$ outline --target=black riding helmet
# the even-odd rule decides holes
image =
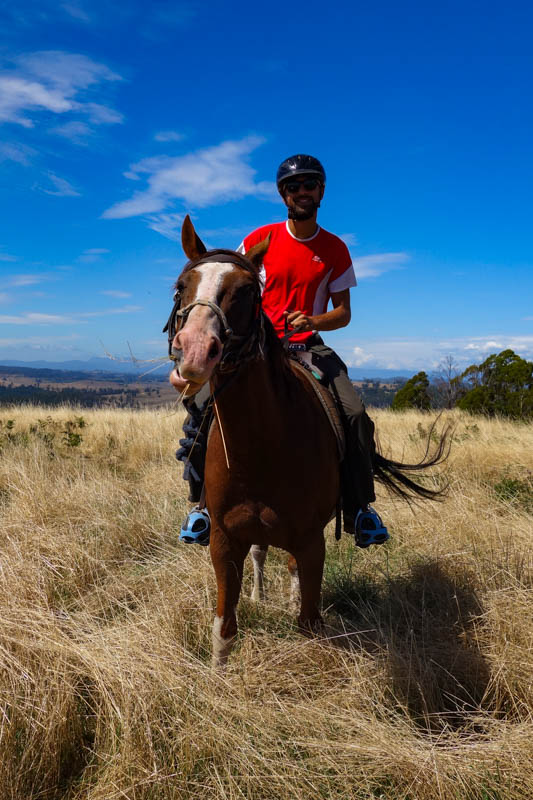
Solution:
[[[318,178],[323,185],[326,181],[326,174],[324,168],[318,159],[306,154],[297,154],[286,159],[279,167],[277,171],[276,181],[278,189],[281,193],[281,183],[298,175],[312,175]]]

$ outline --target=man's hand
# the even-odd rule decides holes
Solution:
[[[289,326],[301,332],[308,332],[314,330],[315,326],[313,317],[307,315],[298,310],[294,311],[285,311],[284,315]]]
[[[311,316],[303,313],[299,310],[288,310],[283,313],[288,325],[299,332],[322,331],[331,331],[344,327],[349,324],[351,317],[349,288],[336,293],[331,293],[331,300],[333,305],[333,309],[324,313]]]

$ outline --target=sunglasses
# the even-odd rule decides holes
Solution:
[[[284,184],[283,188],[290,194],[295,194],[299,192],[302,188],[307,191],[312,191],[316,189],[320,185],[320,181],[316,179],[308,179],[301,181],[290,181]]]

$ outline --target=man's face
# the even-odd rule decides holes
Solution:
[[[304,220],[309,219],[314,216],[320,204],[324,191],[324,186],[320,181],[312,176],[301,175],[284,181],[281,187],[281,192],[285,203],[289,211],[289,216],[296,220]]]

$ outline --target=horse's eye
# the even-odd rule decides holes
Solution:
[[[236,298],[240,300],[243,299],[247,298],[250,294],[253,288],[248,285],[245,285],[238,288],[236,294]]]
[[[181,283],[178,283],[174,292],[174,301],[183,293],[184,289],[184,284],[180,282]]]

